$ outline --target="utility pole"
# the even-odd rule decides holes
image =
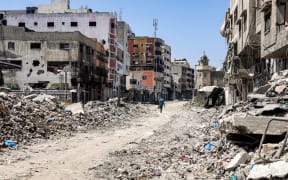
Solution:
[[[158,98],[157,100],[158,96],[157,87],[158,83],[157,83],[158,81],[157,76],[158,78],[157,74],[158,76],[157,62],[158,64],[157,60],[155,51],[154,52],[155,71],[155,87],[154,89],[155,93],[154,91],[155,95],[155,102],[157,102]],[[158,19],[156,18],[153,19],[154,33],[154,47],[155,45],[157,35],[158,25]]]

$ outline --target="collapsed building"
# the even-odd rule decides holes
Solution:
[[[288,68],[287,59],[287,29],[286,27],[288,19],[287,12],[287,1],[283,0],[258,0],[236,1],[230,0],[230,7],[227,11],[225,17],[224,22],[221,28],[221,34],[226,38],[228,47],[227,55],[224,64],[226,88],[230,98],[226,101],[230,104],[232,104],[242,100],[245,101],[249,93],[258,88],[266,84],[274,73]]]
[[[17,89],[22,90],[31,89],[62,90],[65,95],[67,101],[82,101],[101,99],[103,95],[105,83],[107,58],[104,49],[98,44],[96,40],[90,39],[79,32],[33,32],[22,27],[1,26],[1,34],[0,55],[2,63],[8,63],[11,65],[2,67],[3,79],[5,85],[12,89]]]

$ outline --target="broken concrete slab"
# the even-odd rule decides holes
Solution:
[[[247,178],[248,180],[263,179],[279,178],[283,178],[287,177],[288,173],[288,162],[284,161],[277,161],[279,162],[275,162],[267,164],[263,164],[255,165],[250,172]]]
[[[268,121],[276,117],[272,116],[253,116],[249,115],[246,113],[236,113],[231,116],[229,116],[225,118],[221,121],[221,127],[228,127],[225,129],[226,133],[241,134],[263,134],[267,125]],[[287,131],[288,127],[288,123],[275,121],[276,122],[272,122],[267,132],[267,135],[282,135]]]
[[[34,102],[43,103],[41,102],[48,101],[46,102],[56,101],[56,97],[54,96],[49,95],[45,94],[41,94],[32,99]]]
[[[80,113],[84,114],[83,104],[80,102],[78,103],[74,103],[70,105],[68,105],[65,109],[65,111],[70,111],[73,115],[76,114],[80,114]]]
[[[247,162],[250,158],[248,153],[244,151],[239,153],[232,159],[232,160],[225,168],[226,171],[231,171],[235,170],[238,166]]]
[[[272,115],[274,114],[279,116],[280,115],[280,111],[284,111],[282,112],[286,113],[288,109],[287,107],[282,105],[278,103],[279,104],[267,104],[262,108],[258,109],[250,110],[248,112],[249,115],[253,115],[255,116],[268,114]]]

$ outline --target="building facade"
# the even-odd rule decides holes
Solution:
[[[171,54],[169,46],[165,45],[165,41],[159,38],[147,37],[135,37],[133,38],[129,38],[128,50],[130,54],[131,60],[130,75],[128,78],[127,82],[130,82],[130,85],[128,85],[128,89],[133,91],[134,93],[138,93],[137,97],[143,97],[137,100],[154,101],[165,94],[167,90],[168,86],[164,87],[164,68],[165,70],[164,61],[165,58],[166,64],[171,58]],[[139,89],[135,88],[138,87]],[[168,78],[165,79],[168,80]]]
[[[120,76],[120,80],[116,82],[120,83],[115,86],[120,88],[118,93],[120,96],[125,95],[127,94],[126,83],[127,76],[129,75],[130,67],[130,54],[128,51],[128,39],[131,38],[135,37],[135,36],[130,26],[126,22],[122,21],[118,21],[117,24],[117,60],[122,63],[117,63],[117,71],[116,71]]]
[[[2,16],[2,24],[12,26],[26,27],[27,28],[39,32],[73,32],[78,31],[80,32],[89,38],[96,39],[103,44],[107,51],[108,59],[107,79],[108,81],[105,92],[109,97],[113,96],[113,87],[120,83],[120,77],[124,75],[116,72],[123,72],[123,59],[119,60],[117,58],[117,18],[116,13],[104,12],[94,12],[90,9],[86,8],[74,9],[76,10],[70,9],[70,0],[51,0],[51,4],[47,5],[41,5],[37,7],[28,7],[24,10],[0,11],[0,16]]]
[[[1,26],[0,32],[3,38],[1,38],[0,49],[1,62],[8,63],[15,65],[2,68],[4,82],[8,87],[16,89],[29,89],[66,90],[66,95],[70,94],[67,100],[75,102],[81,100],[85,102],[89,100],[100,100],[104,92],[103,85],[105,85],[105,65],[107,61],[106,55],[101,50],[102,45],[98,45],[99,49],[96,48],[96,41],[86,37],[79,32],[48,32],[33,32],[25,30],[23,27]],[[75,92],[74,97],[72,94]]]
[[[185,59],[182,59],[178,60],[174,60],[171,65],[171,72],[173,80],[173,87],[174,99],[192,99],[193,94],[194,82],[194,69],[191,68],[189,62]]]
[[[209,64],[209,60],[205,53],[205,51],[202,56],[200,58],[198,65],[195,66],[195,86],[195,90],[198,90],[206,86],[213,86],[224,87],[224,83],[223,79],[224,77],[224,73],[221,69],[219,70],[210,66]]]
[[[260,9],[261,17],[262,17],[260,23],[262,24],[261,33],[261,58],[265,59],[269,63],[271,72],[278,72],[287,69],[288,67],[287,51],[288,43],[287,33],[288,29],[288,2],[284,0],[272,0],[268,1],[260,1],[259,5]]]
[[[226,37],[228,49],[226,59],[224,63],[225,76],[226,90],[226,101],[229,105],[239,101],[247,100],[247,95],[252,92],[255,87],[254,79],[261,79],[258,77],[263,76],[262,68],[261,68],[264,64],[260,56],[260,40],[259,21],[261,18],[259,13],[257,9],[257,1],[255,0],[240,1],[236,0],[230,0],[230,7],[226,13],[224,23],[221,30],[222,35]],[[259,87],[265,82],[260,82]]]
[[[171,69],[171,47],[168,45],[164,44],[163,46],[162,44],[162,60],[164,63],[163,86],[162,94],[161,96],[165,99],[172,99],[173,97],[173,88]]]

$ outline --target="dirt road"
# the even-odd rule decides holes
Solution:
[[[79,133],[72,137],[45,141],[45,142],[27,147],[23,147],[16,151],[11,151],[7,154],[0,156],[0,179],[33,179],[37,180],[42,179],[66,179],[94,179],[92,172],[88,170],[109,159],[109,152],[132,146],[142,140],[147,138],[171,122],[178,124],[179,128],[185,126],[185,120],[181,123],[176,123],[174,118],[180,115],[185,115],[185,111],[183,107],[184,102],[168,102],[161,115],[156,106],[152,106],[152,112],[145,117],[140,117],[130,122],[131,126],[122,129],[110,130],[104,132],[96,131],[91,131],[84,133]]]

